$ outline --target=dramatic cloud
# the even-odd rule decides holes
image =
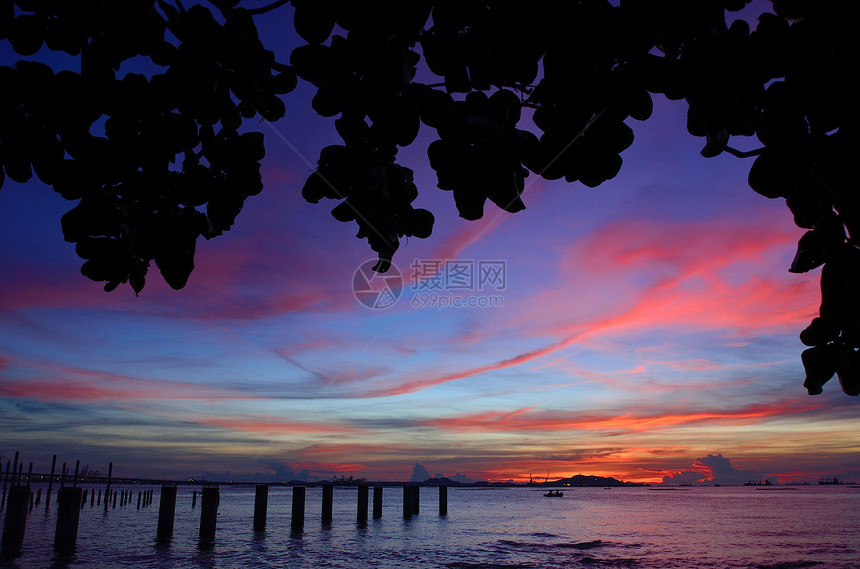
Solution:
[[[431,478],[431,475],[424,465],[419,463],[415,463],[410,480],[414,482],[422,482],[427,479]]]
[[[623,413],[543,410],[531,408],[522,408],[511,411],[489,411],[464,415],[421,420],[415,423],[443,430],[474,432],[551,431],[607,431],[617,433],[630,433],[666,429],[686,424],[714,422],[722,425],[756,423],[771,417],[780,417],[789,413],[800,413],[817,409],[821,405],[806,399],[798,399],[767,405],[750,405],[731,410],[673,411],[668,408],[650,411],[630,409]]]
[[[663,478],[663,485],[698,484],[741,485],[749,481],[758,482],[769,478],[767,474],[754,470],[744,470],[734,465],[731,460],[720,454],[695,459],[692,470],[679,472]]]

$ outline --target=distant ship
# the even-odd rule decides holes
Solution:
[[[759,481],[753,481],[751,480],[744,483],[744,486],[768,486],[773,485],[771,481],[767,479]]]
[[[339,477],[335,476],[333,479],[333,483],[336,485],[357,485],[366,483],[366,479],[362,478],[354,479],[353,476],[345,477],[347,476]]]
[[[818,483],[820,485],[840,485],[843,483],[838,480],[838,478],[834,476],[835,477],[825,477],[819,478]]]

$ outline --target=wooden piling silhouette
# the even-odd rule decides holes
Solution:
[[[404,485],[403,488],[403,499],[402,510],[403,518],[406,519],[411,518],[413,514],[412,505],[412,486]]]
[[[107,512],[109,505],[111,488],[112,468],[112,462],[109,462],[109,466],[106,487],[104,497],[105,495],[104,507],[104,511]]]
[[[82,489],[74,486],[71,487],[63,487],[58,491],[57,502],[58,506],[56,527],[54,543],[54,549],[59,552],[66,553],[75,549],[81,508]]]
[[[368,493],[369,487],[365,484],[361,484],[358,486],[357,507],[357,523],[360,525],[366,525],[368,518]]]
[[[18,472],[18,467],[19,453],[20,452],[16,451],[12,468],[12,476],[11,485],[16,486],[18,485],[16,473]]]
[[[216,531],[217,512],[220,499],[220,491],[218,487],[214,486],[210,487],[204,487],[202,491],[201,504],[201,515],[199,537],[201,541],[209,541],[214,539]]]
[[[416,484],[410,484],[403,487],[403,518],[409,518],[420,513],[419,502],[420,504],[420,487]]]
[[[447,502],[448,486],[439,486],[439,516],[447,516]]]
[[[292,494],[291,530],[294,532],[301,532],[304,526],[305,502],[306,488],[301,486],[294,486]]]
[[[46,495],[46,507],[45,505],[46,513],[50,508],[52,490],[56,467],[57,455],[55,454],[52,459],[51,473],[50,474],[48,487]]]
[[[255,491],[255,499],[253,525],[255,531],[260,531],[264,529],[266,525],[268,492],[269,488],[267,484],[257,484]]]
[[[192,492],[192,508],[194,508],[196,507],[197,499],[197,492],[196,490]]]
[[[6,509],[5,508],[7,493],[8,484],[10,479],[10,475],[11,461],[7,460],[4,478],[2,494],[2,498],[0,498],[0,510]]]
[[[383,488],[382,486],[375,486],[373,490],[373,518],[377,519],[382,517],[382,510]]]
[[[157,540],[164,540],[168,539],[172,536],[174,525],[175,511],[177,488],[175,485],[163,485],[161,489],[157,531]]]
[[[2,549],[19,550],[23,542],[26,526],[30,491],[28,487],[19,485],[15,485],[8,488],[7,500],[5,505],[6,509],[2,537]]]
[[[324,525],[330,525],[332,522],[333,500],[333,492],[334,488],[333,484],[324,484],[322,487],[322,504],[321,523]]]

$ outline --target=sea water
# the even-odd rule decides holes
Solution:
[[[563,498],[546,498],[540,488],[449,488],[447,516],[438,516],[438,489],[430,487],[421,488],[420,514],[403,519],[402,488],[386,487],[383,492],[383,516],[364,525],[356,522],[357,491],[354,487],[335,487],[333,521],[324,527],[320,522],[321,488],[307,488],[305,525],[301,532],[290,531],[291,488],[274,486],[270,488],[266,531],[253,531],[254,487],[222,486],[216,535],[211,543],[199,542],[200,502],[192,508],[192,487],[179,486],[173,537],[166,542],[156,542],[159,493],[156,487],[152,505],[137,510],[136,495],[143,487],[115,487],[132,490],[132,502],[120,508],[91,507],[88,500],[81,513],[77,546],[71,555],[58,556],[53,550],[56,504],[46,513],[43,503],[29,514],[23,548],[13,555],[4,550],[0,568],[179,568],[183,569],[270,568],[414,568],[489,569],[622,567],[656,569],[702,567],[780,569],[806,568],[844,569],[860,567],[860,489],[847,486],[706,487],[563,488]]]

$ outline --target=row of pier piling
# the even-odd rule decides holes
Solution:
[[[27,478],[23,477],[23,462],[19,465],[19,456],[16,452],[13,466],[7,461],[0,510],[6,509],[0,550],[6,553],[19,551],[23,543],[28,512],[40,504],[41,488],[34,494],[29,486],[33,468],[30,462]],[[66,485],[67,466],[64,462],[59,482],[60,486],[57,495],[57,518],[54,545],[56,551],[62,553],[73,551],[76,544],[80,514],[88,499],[87,490],[77,487],[80,464],[78,460],[70,485]],[[199,536],[201,542],[209,542],[214,539],[221,491],[217,485],[203,486],[200,495],[201,506]],[[161,487],[156,535],[157,541],[169,541],[173,535],[178,486],[164,483]],[[294,533],[300,533],[304,529],[306,486],[293,486],[290,529]],[[255,487],[253,526],[255,531],[265,530],[268,511],[268,485],[260,484]],[[116,508],[118,499],[121,507],[132,502],[133,494],[131,490],[111,491],[112,467],[110,462],[103,503],[105,512],[111,507]],[[420,485],[403,485],[403,519],[419,514]],[[356,522],[361,525],[367,524],[370,504],[370,485],[358,484],[357,489],[357,505]],[[325,526],[332,524],[334,484],[324,484],[322,490],[321,523]],[[382,517],[383,486],[373,486],[372,515],[375,520]],[[149,489],[137,492],[137,508],[147,507],[153,503],[153,490]],[[438,486],[439,516],[447,516],[447,486]],[[54,454],[46,495],[46,510],[50,508],[56,463]],[[102,503],[102,492],[90,488],[89,499],[91,508]],[[192,491],[192,507],[196,507],[198,492]]]
[[[201,540],[214,539],[218,507],[220,503],[220,489],[216,486],[202,488],[201,497],[201,513],[199,535]],[[172,534],[177,491],[177,486],[165,485],[161,489],[157,535],[160,539],[169,538]],[[292,486],[291,518],[290,527],[293,532],[302,532],[305,522],[305,509],[306,486]],[[269,485],[261,484],[255,487],[253,530],[260,531],[266,528]],[[403,486],[403,516],[406,520],[419,513],[420,485]],[[368,522],[370,485],[360,484],[357,488],[357,507],[356,522],[361,525]],[[324,484],[322,488],[322,504],[320,520],[324,526],[332,523],[334,484]],[[374,519],[382,518],[383,486],[373,486],[372,515]],[[439,516],[447,516],[447,486],[438,486]],[[193,494],[192,506],[196,505],[197,495],[196,490]]]

